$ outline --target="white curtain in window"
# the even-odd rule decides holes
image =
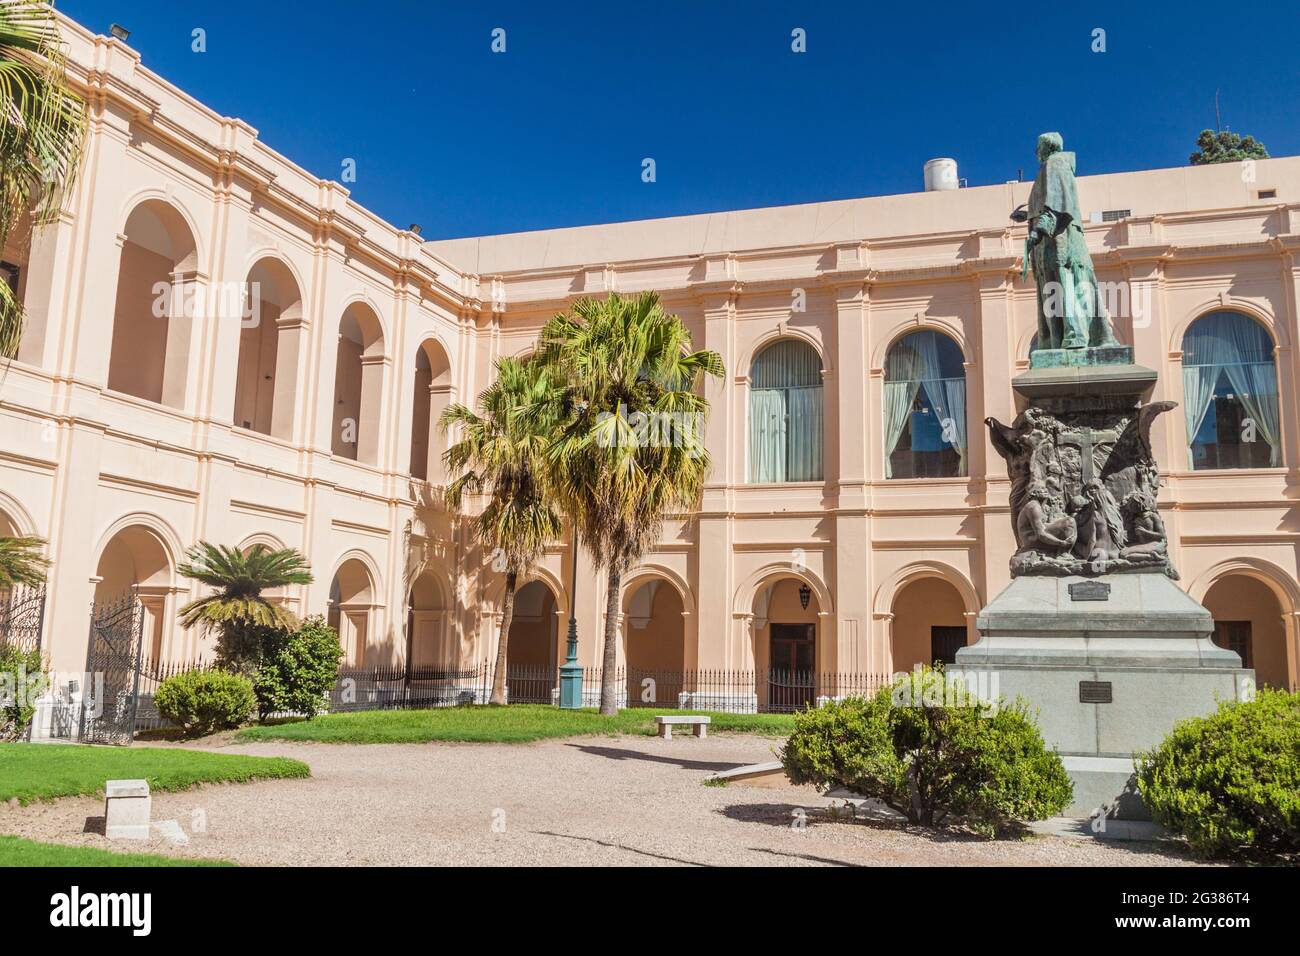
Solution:
[[[788,449],[787,481],[816,481],[822,479],[823,419],[822,386],[792,388],[788,390],[788,412],[786,440]]]
[[[1184,406],[1188,440],[1189,469],[1195,467],[1192,446],[1195,436],[1199,430],[1212,401],[1215,388],[1220,370],[1219,366],[1184,366],[1183,371],[1184,397]]]
[[[781,482],[786,480],[786,424],[785,391],[780,389],[755,389],[751,391],[750,412],[749,481],[754,482]]]
[[[891,456],[897,447],[919,388],[919,382],[914,380],[895,382],[891,381],[884,383],[884,427],[885,449],[884,469],[886,478],[892,477]]]
[[[1270,445],[1270,465],[1280,465],[1280,419],[1272,339],[1264,328],[1244,314],[1226,311],[1208,314],[1192,324],[1184,338],[1184,397],[1188,427],[1189,457],[1192,442],[1207,411],[1220,372],[1224,372],[1247,415],[1255,424],[1256,433]]]
[[[821,361],[815,349],[803,342],[787,340],[775,343],[762,351],[754,360],[751,370],[749,482],[821,481],[823,477],[823,398]]]
[[[959,457],[958,476],[967,476],[966,382],[964,378],[958,379],[949,378],[941,381],[943,400],[938,402],[931,398],[942,420],[951,422],[952,444]]]

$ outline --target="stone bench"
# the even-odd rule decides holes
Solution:
[[[142,779],[108,780],[105,785],[105,836],[110,839],[148,839],[150,835],[151,795],[147,780]]]
[[[667,716],[660,715],[655,718],[658,728],[659,736],[665,739],[671,739],[673,725],[682,725],[692,727],[694,735],[698,738],[707,738],[707,728],[711,721],[710,716],[683,716],[679,715]]]

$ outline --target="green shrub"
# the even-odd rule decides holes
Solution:
[[[990,836],[1061,812],[1073,798],[1072,786],[1059,755],[1047,749],[1031,714],[1021,702],[983,706],[946,684],[943,671],[927,668],[899,680],[868,698],[852,698],[795,714],[795,729],[782,750],[781,759],[789,779],[796,784],[811,783],[823,791],[838,786],[884,803],[915,824],[932,827],[960,824]]]
[[[256,705],[252,682],[240,675],[214,670],[191,670],[166,679],[158,687],[154,696],[155,705],[162,716],[181,727],[188,735],[201,735],[218,730],[238,727],[247,720]]]
[[[337,632],[319,616],[309,618],[294,632],[281,634],[268,640],[254,681],[259,717],[263,720],[272,713],[293,712],[312,717],[318,713],[337,679],[342,651]]]
[[[34,702],[44,688],[45,679],[40,652],[33,650],[24,650],[12,644],[0,642],[0,741],[16,741],[24,738],[34,714]]]
[[[1158,748],[1136,755],[1138,789],[1155,822],[1186,837],[1193,850],[1202,855],[1237,854],[1292,854],[1300,852],[1300,693],[1262,690],[1252,702],[1222,702],[1214,714],[1179,722]]]

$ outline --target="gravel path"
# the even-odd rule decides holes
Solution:
[[[1180,853],[1152,844],[1078,842],[1055,837],[994,841],[910,829],[891,821],[833,818],[825,811],[833,802],[806,788],[760,788],[739,783],[709,788],[702,783],[715,770],[773,759],[774,740],[720,734],[710,739],[621,737],[578,738],[523,745],[438,744],[360,745],[265,743],[221,747],[226,752],[291,756],[311,765],[312,779],[206,786],[186,792],[153,795],[153,820],[176,820],[191,839],[187,847],[163,840],[111,844],[101,835],[103,804],[99,799],[72,798],[26,807],[0,805],[0,831],[52,842],[228,859],[246,865],[533,865],[1155,865],[1188,863]],[[794,826],[801,809],[805,826]]]

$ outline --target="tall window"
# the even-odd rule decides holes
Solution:
[[[800,341],[782,340],[764,349],[753,361],[750,374],[751,382],[749,452],[749,481],[756,483],[819,481],[823,479],[823,402],[820,357],[814,348]]]
[[[1272,338],[1266,329],[1248,316],[1230,311],[1218,311],[1203,316],[1192,324],[1183,339],[1184,406],[1189,444],[1189,465],[1195,470],[1280,466],[1280,432],[1278,392]]]
[[[890,347],[885,366],[884,403],[885,472],[886,478],[955,477],[967,475],[966,383],[961,350],[949,337],[926,329],[906,335]]]

